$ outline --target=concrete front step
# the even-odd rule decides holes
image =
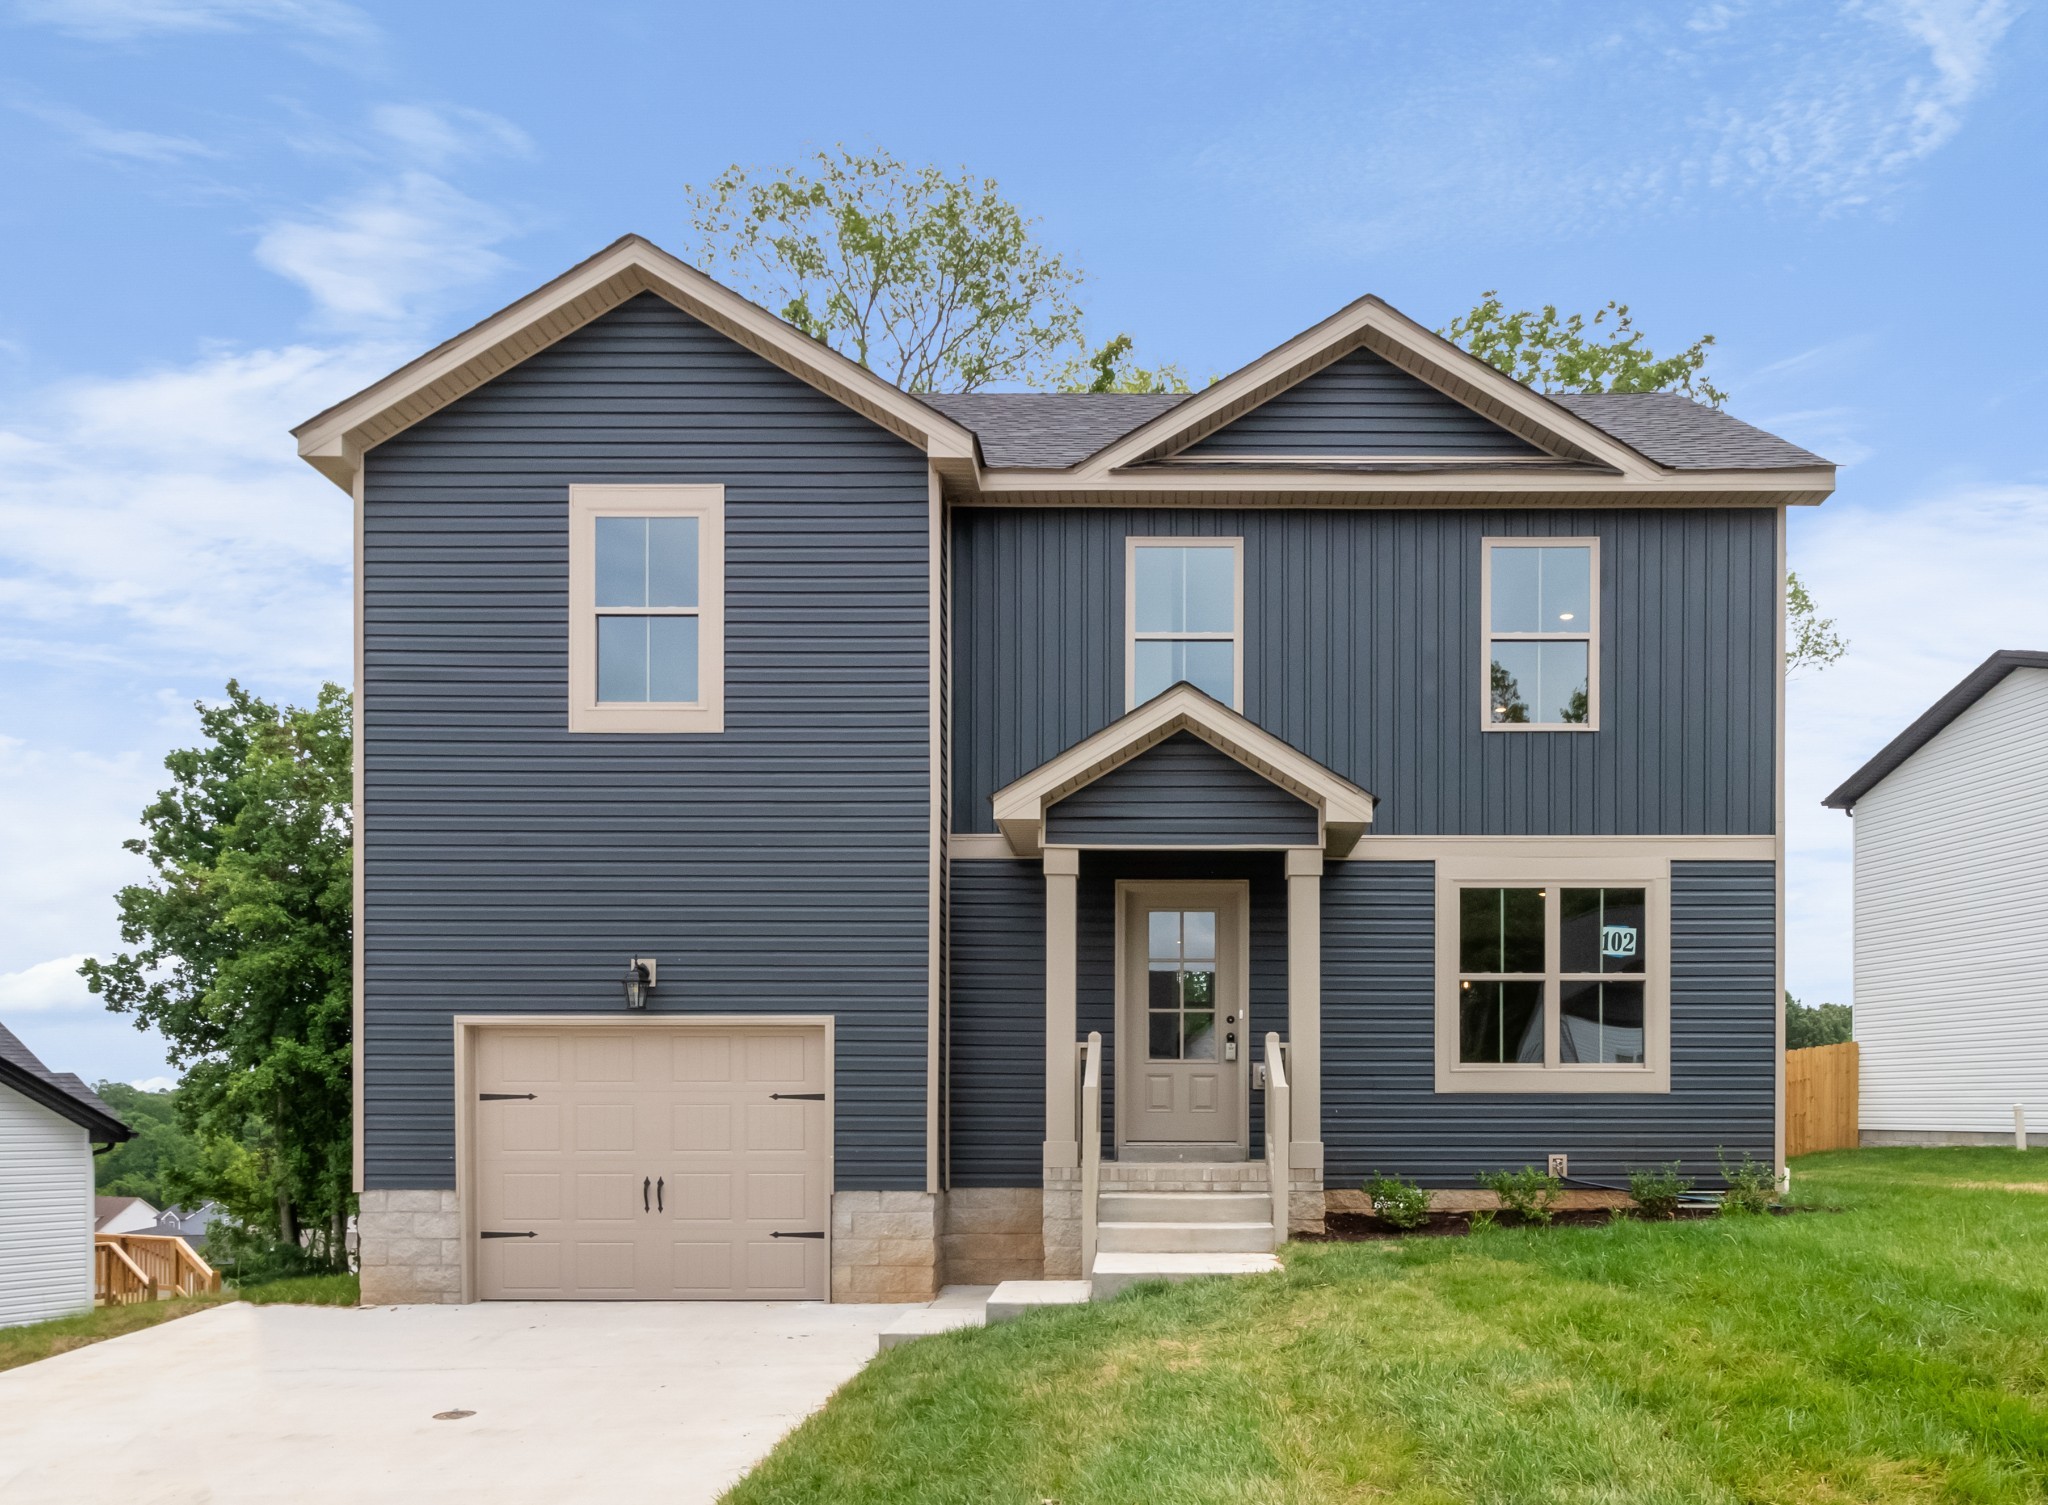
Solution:
[[[1264,1190],[1253,1192],[1104,1192],[1098,1198],[1098,1221],[1103,1226],[1113,1223],[1227,1223],[1270,1222],[1272,1207],[1270,1196]]]
[[[1175,1253],[1098,1252],[1092,1279],[1092,1301],[1109,1300],[1135,1284],[1158,1280],[1175,1282],[1208,1276],[1247,1275],[1275,1272],[1283,1268],[1273,1253],[1225,1252]]]
[[[1275,1242],[1271,1222],[1103,1222],[1098,1225],[1098,1251],[1149,1253],[1240,1252],[1271,1252]]]
[[[1083,1304],[1092,1299],[1091,1282],[1087,1280],[1013,1280],[1000,1283],[989,1296],[986,1305],[986,1320],[988,1324],[1011,1320],[1028,1312],[1046,1307]]]

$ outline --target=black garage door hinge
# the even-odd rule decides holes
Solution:
[[[512,1231],[481,1231],[479,1236],[484,1239],[529,1238],[537,1237],[537,1232],[533,1231],[518,1232]]]
[[[769,1235],[773,1238],[825,1239],[826,1235],[821,1231],[798,1231],[794,1232],[774,1231]]]
[[[815,1093],[771,1093],[771,1100],[793,1100],[824,1101],[826,1095],[822,1092]]]
[[[518,1094],[510,1093],[498,1093],[484,1092],[479,1094],[479,1101],[520,1100],[535,1100],[537,1094],[531,1093]]]

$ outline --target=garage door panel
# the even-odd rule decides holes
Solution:
[[[823,1299],[829,1286],[825,1240],[769,1236],[822,1232],[829,1223],[830,1119],[824,1031],[813,1026],[688,1027],[649,1022],[646,1026],[481,1030],[476,1045],[479,1098],[471,1103],[478,1201],[475,1227],[519,1235],[482,1243],[476,1267],[482,1296],[511,1299]],[[647,1206],[642,1187],[651,1178],[661,1181],[660,1206]]]

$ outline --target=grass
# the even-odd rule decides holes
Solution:
[[[916,1342],[884,1353],[731,1492],[729,1502],[954,1502],[1085,1505],[1348,1501],[1772,1502],[2039,1501],[2048,1497],[2048,1158],[1988,1150],[1865,1150],[1805,1158],[1794,1170],[1799,1200],[1839,1209],[1802,1216],[1491,1232],[1471,1238],[1290,1246],[1282,1275],[1139,1290],[1119,1301]]]
[[[97,1308],[91,1312],[27,1325],[0,1328],[0,1372],[137,1331],[239,1299],[255,1304],[357,1305],[359,1297],[359,1278],[351,1274],[311,1276],[227,1289],[221,1293],[131,1305]]]

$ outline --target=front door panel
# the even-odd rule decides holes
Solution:
[[[1128,885],[1125,894],[1119,1056],[1125,1061],[1118,1138],[1131,1146],[1185,1145],[1226,1153],[1243,1149],[1243,1080],[1249,1035],[1244,1009],[1242,885],[1231,884]]]

